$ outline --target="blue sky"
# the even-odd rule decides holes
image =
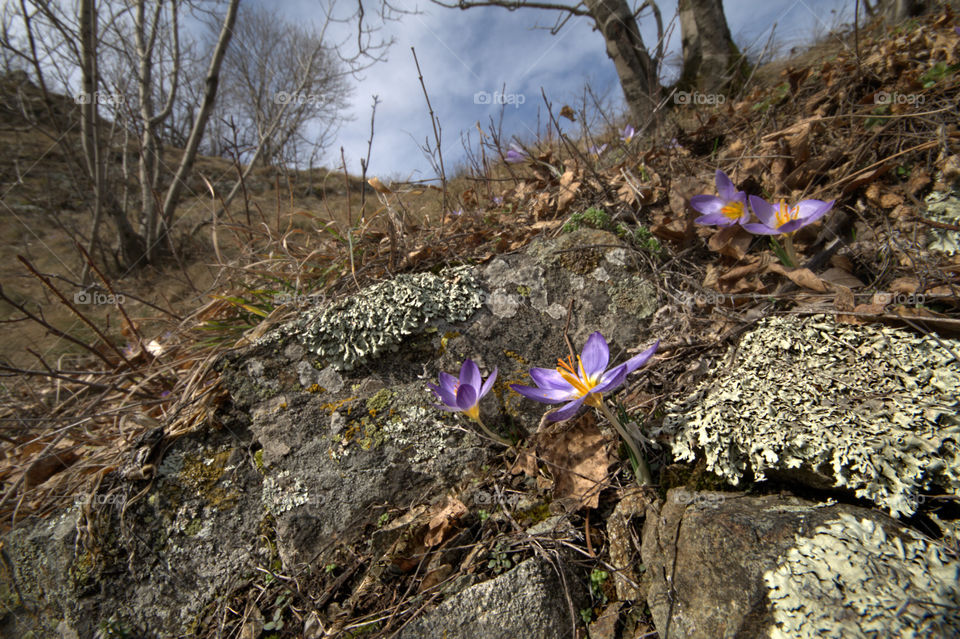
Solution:
[[[618,113],[625,109],[614,67],[606,54],[603,40],[588,18],[572,18],[558,35],[550,35],[548,28],[555,23],[556,13],[531,9],[512,11],[494,7],[460,10],[444,8],[423,0],[415,2],[399,0],[394,6],[419,11],[383,26],[383,36],[396,38],[386,62],[370,67],[355,81],[349,116],[324,162],[328,166],[339,165],[339,146],[343,146],[350,172],[360,174],[360,160],[366,153],[372,95],[380,96],[369,174],[394,179],[431,179],[435,174],[417,145],[434,137],[410,48],[415,46],[431,102],[443,129],[443,152],[448,171],[465,157],[460,135],[469,131],[474,146],[477,140],[476,122],[487,128],[491,117],[499,121],[500,106],[482,101],[505,87],[503,133],[529,142],[535,137],[539,112],[542,128],[547,120],[540,91],[542,86],[555,109],[566,103],[576,106],[588,81],[595,93],[610,100]],[[725,14],[735,41],[741,49],[759,55],[776,24],[773,43],[782,53],[804,45],[842,23],[852,21],[853,0],[725,0]],[[320,0],[257,0],[301,24],[322,19]],[[680,28],[676,21],[669,39],[665,82],[669,80],[679,58]],[[652,47],[657,38],[653,17],[647,11],[639,23],[645,44]],[[676,11],[676,0],[663,0],[659,3],[667,31]],[[333,31],[335,38],[348,37],[340,24]],[[562,119],[565,129],[576,130],[577,126]],[[351,9],[357,5],[349,1],[343,8]],[[377,3],[368,3],[371,12]]]

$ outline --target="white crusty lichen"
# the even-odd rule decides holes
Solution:
[[[278,515],[303,505],[310,501],[310,496],[307,487],[297,478],[290,479],[290,472],[285,470],[278,473],[275,477],[269,476],[264,479],[262,486],[261,500],[266,509],[274,515]]]
[[[960,352],[958,341],[918,336],[904,329],[840,324],[822,315],[804,320],[794,317],[767,318],[736,347],[732,364],[718,378],[704,382],[688,399],[667,408],[662,430],[673,435],[675,459],[692,461],[702,449],[708,469],[735,485],[750,471],[759,482],[769,470],[805,469],[832,478],[835,486],[848,489],[895,514],[914,514],[923,491],[935,485],[953,495],[960,493],[960,364],[951,352]]]
[[[945,548],[908,529],[889,535],[879,523],[869,519],[860,519],[842,512],[838,519],[825,523],[808,536],[798,535],[793,548],[780,558],[777,567],[764,575],[775,621],[769,635],[774,639],[890,637],[952,637],[960,625],[960,561]]]
[[[947,225],[947,227],[931,227],[926,230],[930,239],[928,249],[950,255],[960,254],[960,232],[948,228],[951,226],[956,227],[960,222],[960,193],[954,192],[932,192],[925,199],[927,207],[923,214],[926,219],[939,223]]]
[[[467,320],[482,305],[483,293],[472,267],[462,266],[442,271],[439,275],[428,273],[398,275],[395,279],[373,285],[331,306],[309,312],[294,326],[294,333],[301,344],[338,370],[350,370],[360,362],[396,348],[405,337],[422,330],[434,319],[452,323]]]

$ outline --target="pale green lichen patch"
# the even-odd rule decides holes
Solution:
[[[932,192],[925,199],[927,206],[923,216],[932,221],[954,226],[960,225],[960,194],[953,192]],[[950,255],[960,254],[960,232],[941,227],[931,227],[926,230],[931,238],[928,249]]]
[[[289,471],[284,470],[273,476],[267,476],[264,480],[262,486],[261,500],[265,507],[272,515],[277,516],[292,509],[307,503],[310,498],[309,491],[299,478],[290,476]]]
[[[913,514],[922,491],[934,484],[953,495],[960,493],[960,364],[950,351],[960,352],[960,341],[917,336],[903,329],[838,324],[832,319],[819,316],[803,321],[795,317],[769,318],[739,343],[732,366],[717,378],[703,383],[690,398],[667,408],[662,430],[674,434],[673,454],[677,460],[693,460],[702,449],[708,469],[735,485],[750,471],[759,482],[769,470],[807,469],[831,477],[836,487],[847,488],[896,514]]]
[[[769,635],[774,639],[873,637],[952,637],[960,625],[960,562],[941,545],[928,541],[912,530],[903,529],[900,536],[888,535],[881,525],[869,519],[860,520],[847,513],[840,513],[840,518],[818,527],[810,537],[797,535],[795,546],[781,558],[778,567],[764,574],[775,623]]]
[[[365,360],[396,349],[405,336],[424,331],[430,321],[437,320],[453,323],[466,320],[481,306],[483,291],[477,281],[474,269],[465,266],[445,270],[438,275],[427,273],[398,275],[395,279],[370,286],[359,293],[331,306],[310,312],[292,329],[300,343],[338,370],[349,370]]]

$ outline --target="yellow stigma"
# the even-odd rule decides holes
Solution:
[[[738,220],[743,216],[744,210],[744,203],[736,201],[731,201],[722,207],[721,212],[727,218],[734,220]]]
[[[775,211],[775,220],[776,218],[778,228],[791,221],[796,220],[799,214],[798,206],[794,206],[792,209],[787,206],[784,200],[780,200],[779,206]]]
[[[562,359],[558,359],[557,371],[563,379],[569,383],[579,393],[578,397],[589,394],[592,388],[596,386],[597,380],[590,379],[586,374],[579,356],[577,358],[577,370],[575,370],[571,358],[566,361]]]
[[[474,420],[479,421],[479,405],[475,403],[475,405],[468,409],[462,412],[469,418]]]

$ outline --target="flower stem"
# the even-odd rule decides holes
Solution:
[[[641,485],[653,485],[652,476],[644,456],[640,452],[632,438],[626,431],[617,418],[609,409],[605,402],[601,400],[598,404],[598,406],[617,431],[620,436],[627,445],[635,458],[637,463],[637,475]]]
[[[799,262],[792,239],[792,234],[786,234],[784,237],[784,247],[786,255],[791,267],[799,267]]]
[[[511,442],[500,436],[494,433],[484,425],[482,421],[478,418],[473,419],[477,423],[487,436],[495,440],[504,446],[509,447],[513,445]]]

